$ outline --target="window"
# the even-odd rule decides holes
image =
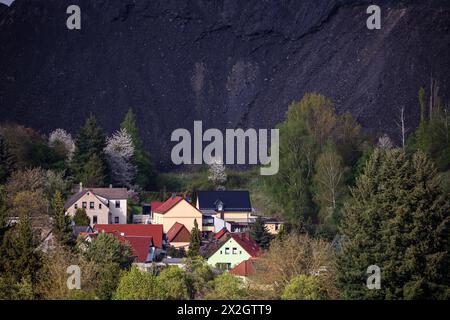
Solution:
[[[95,205],[94,202],[90,202],[90,209],[94,209]]]
[[[100,209],[102,209],[102,204],[100,203],[98,207]]]
[[[232,252],[233,256],[235,254],[237,254],[237,248],[232,248]]]
[[[120,200],[116,200],[115,202],[115,206],[116,208],[120,208]]]
[[[93,224],[97,224],[97,216],[93,216]]]
[[[82,206],[85,210],[87,207],[87,202],[82,202]]]
[[[225,248],[225,254],[229,254],[229,248]]]
[[[76,209],[78,209],[78,206],[76,202],[74,205],[75,210]]]
[[[115,223],[118,224],[119,222],[119,217],[115,217]]]
[[[221,249],[220,252],[221,256],[223,253],[223,251]]]

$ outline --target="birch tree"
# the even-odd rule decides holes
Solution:
[[[344,178],[345,168],[344,169],[342,158],[338,155],[333,146],[328,145],[318,158],[316,164],[316,173],[313,179],[316,192],[314,198],[315,202],[319,205],[320,209],[319,213],[323,221],[328,216],[332,215],[337,208],[345,192]]]

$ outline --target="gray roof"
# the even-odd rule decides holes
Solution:
[[[248,191],[244,190],[222,190],[218,191],[198,191],[198,197],[199,209],[203,212],[208,212],[215,211],[217,204],[219,201],[223,203],[224,211],[229,212],[252,212],[252,207],[250,199],[250,195]]]
[[[83,196],[88,192],[91,192],[95,195],[109,200],[128,199],[128,193],[126,188],[87,188],[75,194],[66,201],[65,205],[65,209],[67,209],[80,199]],[[108,204],[104,202],[105,206]]]

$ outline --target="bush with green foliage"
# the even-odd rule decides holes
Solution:
[[[241,279],[227,272],[225,272],[214,279],[210,284],[210,290],[206,293],[205,298],[207,300],[244,300],[248,298],[248,293],[244,284]]]
[[[304,275],[299,275],[292,278],[289,284],[285,288],[281,298],[284,300],[320,300],[326,298],[322,291],[318,278],[314,276]]]
[[[118,300],[153,300],[158,298],[157,277],[147,272],[138,270],[136,267],[132,267],[130,271],[123,271],[120,278],[118,286],[113,296],[113,299]]]
[[[88,226],[90,225],[90,221],[89,217],[88,217],[85,209],[83,208],[78,208],[75,213],[72,219],[76,226]]]

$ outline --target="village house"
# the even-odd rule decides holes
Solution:
[[[201,211],[203,215],[203,224],[206,231],[210,231],[217,232],[224,228],[231,232],[242,232],[247,230],[249,225],[255,221],[256,216],[253,215],[254,211],[251,204],[249,192],[242,190],[219,190],[215,191],[199,191],[197,195],[197,201],[196,205],[197,209]]]
[[[255,265],[258,258],[252,258],[243,261],[229,271],[230,273],[240,278],[245,282],[247,282],[249,277],[255,274],[256,273],[256,269]]]
[[[190,232],[194,226],[194,221],[197,220],[198,226],[201,232],[202,230],[202,213],[185,199],[179,196],[173,196],[163,203],[158,205],[154,210],[152,207],[152,224],[159,224],[163,225],[164,234],[168,232],[172,227],[175,223],[179,223],[183,225]]]
[[[96,224],[93,229],[98,233],[106,232],[113,235],[122,242],[127,242],[132,247],[133,253],[136,259],[134,264],[138,267],[143,268],[148,264],[154,261],[163,250],[166,247],[163,239],[163,230],[162,225],[142,224]]]
[[[176,222],[169,230],[166,235],[167,241],[168,241],[168,245],[170,245],[178,249],[181,248],[188,249],[190,240],[190,233],[189,231],[183,224]]]
[[[227,239],[217,246],[217,248],[207,255],[207,263],[215,268],[223,270],[229,270],[235,267],[242,262],[251,258],[257,257],[261,251],[258,245],[248,234],[244,233],[238,234],[234,233],[227,236]]]
[[[69,198],[65,204],[66,215],[73,217],[78,209],[85,209],[86,213],[90,220],[90,225],[92,226],[96,224],[127,224],[127,205],[128,193],[126,188],[83,188],[80,183],[80,190],[70,198]]]
[[[263,218],[264,225],[265,225],[269,233],[273,235],[277,235],[279,233],[283,226],[283,222],[281,219],[277,218]]]

